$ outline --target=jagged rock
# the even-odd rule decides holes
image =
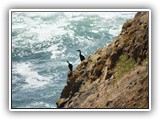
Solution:
[[[138,12],[133,19],[128,20],[123,26],[120,35],[118,35],[112,43],[107,46],[103,48],[98,49],[98,50],[95,54],[91,55],[78,65],[76,69],[72,73],[68,73],[67,85],[64,88],[61,94],[60,98],[57,102],[57,107],[60,108],[148,108],[149,103],[148,102],[148,58],[148,12]]]

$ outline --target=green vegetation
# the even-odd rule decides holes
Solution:
[[[119,61],[118,59],[115,69],[116,67],[115,72],[115,77],[119,79],[119,78],[124,77],[122,76],[128,72],[130,72],[130,70],[134,68],[135,62],[134,60],[127,60],[127,55],[122,55],[119,57]]]
[[[117,87],[117,79],[113,79],[112,83],[110,84],[112,85],[116,85]]]
[[[148,66],[148,63],[149,61],[147,57],[146,60],[145,58],[143,62],[144,64],[144,65]]]

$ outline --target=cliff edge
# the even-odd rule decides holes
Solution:
[[[149,16],[149,12],[138,12],[133,19],[127,20],[124,24],[121,32],[113,41],[110,45],[103,47],[105,48],[99,48],[97,52],[91,55],[78,65],[76,69],[72,73],[68,73],[67,85],[64,88],[61,94],[60,98],[57,102],[57,108],[148,108],[149,104],[149,96],[148,85],[149,81],[148,62],[148,42],[149,37],[148,32]]]

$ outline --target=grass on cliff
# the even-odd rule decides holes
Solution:
[[[119,78],[123,77],[124,74],[132,72],[131,71],[132,68],[133,70],[135,63],[135,61],[133,60],[127,60],[127,55],[122,55],[119,57],[119,61],[118,59],[115,69],[115,77],[119,79]]]
[[[143,62],[144,65],[148,66],[149,61],[147,57]]]

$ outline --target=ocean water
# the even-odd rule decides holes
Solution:
[[[79,54],[76,50],[80,49],[85,57],[87,57],[92,54],[96,52],[99,48],[111,43],[114,38],[120,33],[123,23],[128,19],[133,18],[136,12],[12,12],[12,83],[12,108],[56,108],[56,102],[60,97],[61,92],[66,84],[68,68],[67,60],[73,65],[75,69],[80,62]]]

